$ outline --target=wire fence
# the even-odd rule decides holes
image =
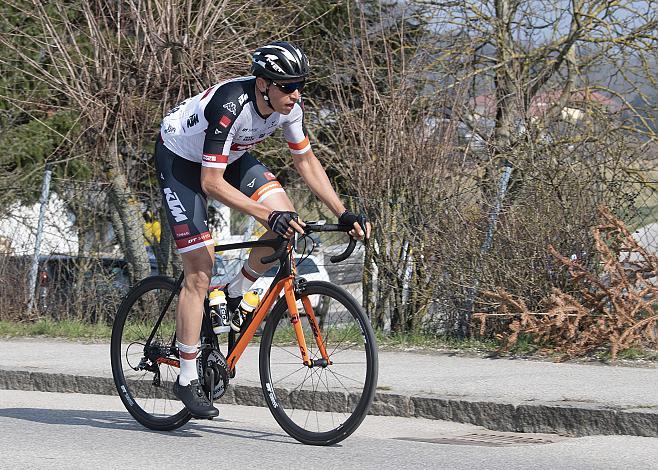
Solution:
[[[519,216],[520,206],[532,204],[524,192],[532,189],[510,189],[513,194],[484,197],[482,191],[472,186],[461,188],[437,203],[436,209],[444,214],[446,223],[433,234],[434,251],[428,252],[402,241],[394,248],[414,254],[405,258],[384,257],[386,247],[375,237],[367,246],[359,245],[353,256],[338,265],[328,259],[343,249],[347,240],[336,234],[322,234],[299,244],[297,257],[303,277],[329,281],[347,289],[385,329],[393,329],[392,320],[402,304],[422,316],[418,327],[433,334],[459,329],[460,318],[470,320],[469,314],[493,311],[479,295],[481,291],[503,286],[513,292],[535,292],[539,276],[547,280],[538,297],[563,281],[564,273],[545,251],[538,251],[536,247],[557,244],[561,253],[574,259],[595,263],[585,226],[597,223],[593,207],[587,224],[575,224],[569,233],[569,220],[561,220],[561,234],[537,225],[537,217],[530,222]],[[112,323],[117,304],[133,282],[128,263],[117,239],[110,214],[107,183],[55,179],[48,200],[39,258],[37,282],[34,293],[35,308],[30,318],[77,319],[84,321]],[[7,206],[0,222],[0,320],[25,319],[25,305],[30,293],[26,281],[34,251],[40,205],[33,194],[20,194],[20,187],[14,200],[32,201]],[[616,180],[607,183],[616,188],[613,211],[625,222],[641,245],[654,253],[658,252],[658,181]],[[252,219],[234,212],[227,216],[214,204],[209,211],[209,222],[218,243],[256,237],[265,231]],[[158,222],[159,194],[139,193],[144,235],[144,250],[148,253],[152,275],[159,272],[156,245],[165,226]],[[334,218],[307,189],[293,188],[286,190],[304,220],[327,219],[330,223]],[[239,251],[217,255],[211,285],[225,284],[238,272],[249,253]],[[372,206],[372,200],[342,196],[348,206],[356,210]],[[375,234],[395,231],[374,218]],[[399,303],[382,299],[386,291],[399,297]],[[272,273],[267,273],[255,288],[272,279]],[[393,206],[396,201],[383,201]]]

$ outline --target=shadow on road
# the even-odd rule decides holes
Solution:
[[[164,436],[179,437],[207,437],[202,434],[223,435],[233,437],[263,441],[294,444],[300,444],[283,433],[276,433],[223,426],[231,420],[219,419],[213,419],[213,425],[207,424],[203,421],[193,421],[174,431],[155,431],[145,428],[138,423],[126,412],[86,410],[71,410],[32,408],[5,408],[0,410],[0,418],[4,417],[46,424],[78,426],[88,426],[96,428],[158,434]]]

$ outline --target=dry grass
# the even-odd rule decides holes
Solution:
[[[539,314],[530,311],[522,299],[513,296],[501,288],[483,293],[486,297],[499,303],[497,316],[513,316],[508,331],[498,334],[498,338],[503,341],[501,352],[516,346],[521,334],[531,336],[542,352],[557,353],[564,359],[586,355],[602,348],[608,349],[612,360],[616,360],[619,352],[636,347],[647,347],[655,349],[658,345],[656,334],[658,323],[658,316],[656,312],[658,268],[658,258],[637,243],[623,223],[604,207],[599,207],[600,223],[592,230],[596,249],[600,257],[601,273],[593,272],[580,263],[560,254],[550,245],[549,250],[558,262],[566,268],[576,291],[571,294],[555,288],[546,300],[547,312]],[[477,316],[481,321],[481,334],[486,327],[487,314],[482,313]]]

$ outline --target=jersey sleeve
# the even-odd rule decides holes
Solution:
[[[295,155],[300,155],[305,153],[311,149],[310,143],[303,120],[304,116],[301,100],[295,106],[288,117],[289,119],[282,126],[284,138],[286,139],[291,153]]]
[[[228,162],[231,145],[237,128],[236,121],[243,107],[239,104],[239,94],[229,86],[219,88],[212,97],[205,108],[204,115],[208,123],[203,148],[202,166],[216,168],[226,168]]]

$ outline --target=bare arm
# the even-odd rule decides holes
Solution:
[[[333,188],[328,178],[324,169],[312,150],[310,150],[300,155],[293,155],[293,161],[295,168],[314,194],[338,217],[343,213],[346,209]]]
[[[342,216],[346,209],[333,188],[328,178],[324,169],[315,155],[312,150],[310,150],[300,155],[293,155],[293,160],[295,168],[315,195],[338,217]],[[350,231],[350,235],[362,240],[370,237],[371,228],[370,223],[367,223],[365,233],[356,221],[354,224],[354,230]]]

